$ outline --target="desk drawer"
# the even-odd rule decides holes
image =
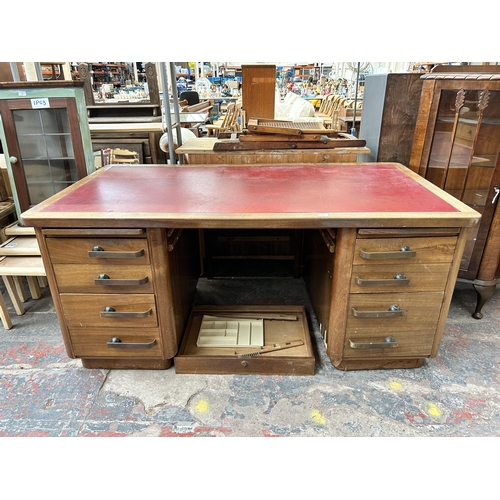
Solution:
[[[344,348],[344,357],[353,358],[422,356],[429,356],[433,345],[437,323],[441,309],[444,292],[423,292],[422,293],[380,294],[351,294],[349,300],[348,315]],[[369,343],[383,343],[382,346],[371,347]],[[397,345],[392,342],[383,342],[388,338],[393,338]]]
[[[115,265],[104,262],[97,262],[94,264],[83,264],[79,265],[69,264],[54,264],[54,270],[59,290],[62,293],[68,292],[93,293],[153,293],[153,279],[150,265]]]
[[[447,282],[450,266],[448,263],[438,264],[410,264],[404,261],[398,263],[387,265],[357,265],[353,267],[350,291],[356,293],[387,292],[395,291],[407,292],[426,291],[443,291]]]
[[[397,237],[393,238],[356,239],[356,244],[353,264],[371,264],[375,265],[398,264],[406,263],[410,264],[433,263],[451,263],[453,258],[457,239],[456,237],[430,237],[422,238]]]
[[[123,328],[118,332],[106,329],[87,328],[83,329],[79,328],[70,328],[69,332],[70,334],[73,351],[75,356],[85,358],[99,357],[108,358],[129,358],[133,357],[137,358],[162,357],[162,348],[159,330],[154,328],[134,329]]]
[[[158,326],[154,294],[60,294],[61,303],[66,322],[69,327],[130,327],[149,328]]]
[[[52,263],[101,263],[107,265],[117,264],[126,265],[142,265],[150,263],[147,239],[143,238],[136,239],[130,238],[54,238],[47,237],[46,241]]]

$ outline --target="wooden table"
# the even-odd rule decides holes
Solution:
[[[358,154],[368,154],[370,150],[365,147],[354,147],[325,149],[321,148],[315,149],[285,149],[242,151],[214,151],[214,145],[224,139],[212,138],[196,138],[188,141],[176,149],[176,154],[183,154],[186,162],[190,164],[288,164],[327,163],[343,163],[356,162]]]
[[[304,345],[242,360],[236,356],[234,348],[220,348],[215,353],[196,346],[193,331],[199,318],[191,314],[199,271],[198,237],[200,228],[244,229],[249,228],[300,229],[303,233],[302,274],[333,365],[340,369],[366,369],[417,367],[437,354],[463,250],[470,230],[481,215],[403,166],[392,163],[357,164],[242,166],[166,166],[150,165],[105,167],[22,214],[24,223],[35,228],[68,355],[82,359],[84,366],[92,368],[168,368],[173,361],[182,373],[274,373],[302,375],[315,373],[309,335],[300,334]],[[272,342],[290,340],[286,329],[273,328]],[[304,325],[304,316],[296,309],[295,313]],[[285,312],[273,309],[273,315]]]

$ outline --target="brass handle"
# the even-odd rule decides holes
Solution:
[[[401,286],[410,284],[410,279],[401,273],[397,273],[394,278],[388,279],[364,279],[356,276],[356,281],[359,286],[377,286],[391,285]]]
[[[359,311],[353,307],[352,310],[354,316],[360,318],[377,318],[396,317],[404,315],[404,311],[400,309],[398,305],[395,304],[390,306],[388,310],[376,311]]]
[[[148,276],[138,279],[112,279],[106,274],[100,274],[98,278],[94,279],[94,285],[119,286],[123,285],[126,286],[137,286],[146,284],[148,281]]]
[[[350,347],[354,349],[362,349],[385,348],[393,348],[398,347],[398,342],[392,337],[386,337],[383,341],[377,342],[355,342],[350,339],[349,340]]]
[[[411,258],[416,256],[416,251],[411,250],[410,246],[403,246],[399,251],[385,252],[367,252],[363,250],[360,250],[360,254],[361,258],[366,259],[377,259],[400,258]]]
[[[123,342],[119,337],[113,337],[107,344],[107,348],[134,348],[145,349],[150,348],[156,345],[156,340],[152,340],[152,341],[144,343],[139,343]]]
[[[100,246],[94,246],[92,250],[88,252],[88,256],[94,258],[138,258],[144,255],[144,250],[142,249],[135,251],[126,251],[122,252],[106,251]]]
[[[127,318],[144,318],[150,316],[152,313],[152,309],[150,308],[146,311],[138,311],[140,312],[132,311],[120,311],[122,312],[117,311],[111,306],[106,306],[104,311],[100,311],[100,316],[103,317]]]

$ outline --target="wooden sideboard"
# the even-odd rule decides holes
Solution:
[[[287,149],[279,148],[268,150],[259,149],[238,151],[217,151],[214,146],[225,139],[205,138],[191,139],[176,149],[176,154],[184,155],[185,163],[194,164],[209,164],[216,165],[233,164],[238,165],[259,164],[298,164],[321,163],[349,163],[356,162],[358,154],[366,154],[371,151],[365,147],[347,147],[326,149],[318,147],[309,149],[295,148],[291,146]]]
[[[312,374],[310,337],[304,337],[304,345],[241,360],[236,356],[234,348],[219,348],[216,353],[182,338],[188,325],[200,270],[197,240],[200,229],[213,228],[229,229],[268,228],[303,230],[303,276],[333,365],[343,370],[418,367],[424,359],[437,355],[462,254],[470,229],[479,222],[480,214],[398,163],[370,163],[366,164],[213,166],[166,166],[150,165],[105,167],[23,214],[24,223],[35,228],[68,355],[82,360],[86,368],[167,368],[179,358],[178,371],[197,373],[257,373]],[[272,343],[287,340],[286,329],[273,329]]]

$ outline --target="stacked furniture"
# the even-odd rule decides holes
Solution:
[[[47,283],[45,270],[42,260],[38,243],[33,228],[21,226],[16,222],[3,229],[8,239],[0,244],[0,273],[6,289],[17,315],[22,315],[26,312],[23,304],[27,299],[22,278],[26,279],[32,299],[37,299],[41,297],[40,286],[46,287]],[[0,301],[1,317],[4,328],[8,329],[12,328],[12,322],[2,297]]]

